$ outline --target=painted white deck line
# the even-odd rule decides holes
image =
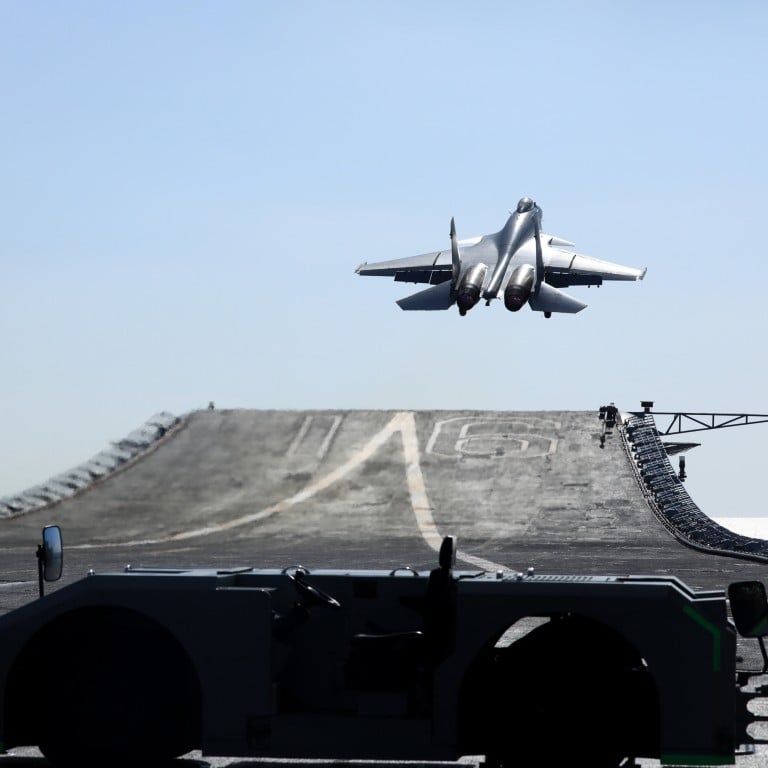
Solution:
[[[343,418],[344,417],[336,415],[333,419],[331,426],[323,441],[323,442],[318,450],[317,455],[318,460],[322,460],[326,455],[333,440],[342,422]]]
[[[313,416],[306,416],[297,434],[286,452],[287,457],[293,456],[301,443],[302,443],[310,427],[313,420]]]
[[[219,533],[258,522],[310,499],[340,481],[367,461],[394,435],[399,433],[402,443],[407,485],[416,522],[422,537],[430,548],[438,552],[443,538],[435,523],[420,464],[420,454],[414,412],[398,412],[364,445],[356,451],[342,464],[332,471],[313,482],[297,493],[261,510],[218,523],[157,538],[122,542],[70,545],[69,549],[88,549],[142,546],[187,540]],[[458,551],[457,558],[484,571],[504,570],[502,565]],[[312,417],[307,417],[288,451],[289,455],[294,445],[298,446],[308,430]]]

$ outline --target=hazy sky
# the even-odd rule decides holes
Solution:
[[[297,2],[43,2],[5,0],[0,9],[0,496],[22,490],[88,458],[162,409],[181,414],[213,401],[221,408],[592,409],[612,400],[627,410],[649,397],[663,410],[766,411],[766,265],[768,6],[760,2]],[[507,313],[500,301],[469,313],[404,313],[393,302],[418,288],[354,274],[356,264],[446,248],[451,215],[461,238],[496,231],[521,195],[533,196],[544,210],[544,230],[576,242],[580,252],[649,270],[644,282],[569,289],[590,306],[576,316]],[[761,515],[767,425],[705,434],[688,460],[688,491],[711,516]]]

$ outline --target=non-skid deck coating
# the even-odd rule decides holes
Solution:
[[[723,587],[732,580],[762,577],[767,566],[698,552],[679,544],[653,516],[639,488],[617,433],[600,448],[600,422],[594,412],[301,411],[207,410],[190,414],[165,442],[126,469],[70,499],[42,510],[0,521],[0,613],[27,601],[37,593],[34,551],[43,524],[61,524],[66,545],[65,583],[97,570],[133,565],[282,567],[298,563],[308,567],[385,568],[407,565],[420,569],[432,568],[441,535],[457,535],[461,556],[458,568],[521,570],[533,565],[539,573],[675,574],[694,587]]]

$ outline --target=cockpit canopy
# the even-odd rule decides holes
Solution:
[[[520,199],[517,205],[517,213],[523,213],[531,211],[535,205],[534,201],[528,197],[524,197]]]

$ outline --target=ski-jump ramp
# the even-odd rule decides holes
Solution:
[[[457,536],[461,569],[523,571],[532,566],[540,573],[675,574],[694,587],[721,587],[734,580],[761,577],[765,566],[742,557],[764,559],[760,545],[734,539],[738,557],[724,555],[731,545],[721,536],[714,550],[689,536],[701,527],[691,508],[686,508],[684,536],[664,517],[673,507],[650,485],[662,475],[647,476],[653,433],[617,424],[602,441],[603,425],[596,412],[364,411],[210,410],[194,412],[180,419],[167,418],[153,434],[138,430],[147,440],[132,451],[124,440],[115,445],[127,454],[105,472],[72,470],[83,482],[57,494],[66,475],[25,494],[0,500],[0,613],[27,600],[36,593],[34,550],[43,524],[59,523],[65,536],[67,581],[79,578],[90,568],[101,570],[125,565],[285,567],[299,563],[309,568],[432,567],[442,535]]]

